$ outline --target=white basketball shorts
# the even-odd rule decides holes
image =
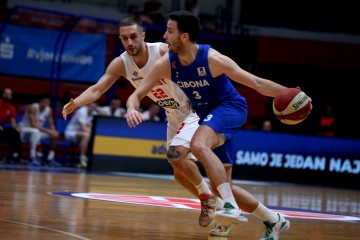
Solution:
[[[198,121],[199,121],[199,117],[194,113],[190,113],[185,117],[183,122],[181,124],[178,129],[173,129],[175,128],[168,127],[167,132],[168,146],[182,146],[188,148],[190,148],[190,143],[193,136],[195,132],[199,126]],[[195,161],[197,160],[195,156],[191,153],[189,153],[189,159],[191,159]]]

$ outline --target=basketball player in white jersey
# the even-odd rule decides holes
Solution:
[[[27,109],[22,119],[19,124],[20,130],[20,137],[21,141],[29,143],[30,147],[30,161],[33,166],[40,166],[42,162],[38,158],[36,154],[37,146],[45,139],[50,139],[50,150],[48,153],[47,159],[50,164],[59,164],[55,162],[55,153],[54,151],[59,135],[55,127],[52,114],[52,110],[50,106],[51,100],[51,95],[45,94],[40,97],[40,102],[31,104]],[[45,123],[47,123],[49,127],[45,127]]]
[[[190,149],[190,142],[192,137],[198,126],[199,117],[191,110],[189,100],[180,88],[174,83],[160,78],[158,84],[152,89],[148,95],[153,101],[165,109],[167,120],[168,118],[167,131],[168,159],[174,170],[174,174],[176,181],[201,200],[202,210],[199,219],[199,225],[204,227],[209,225],[212,221],[212,214],[216,206],[222,208],[223,204],[222,200],[213,195],[208,185],[202,176],[195,162],[195,157],[191,154],[186,157],[179,154],[181,148],[185,148]],[[145,34],[140,20],[132,17],[122,19],[119,28],[120,35],[119,37],[126,51],[111,61],[105,73],[96,84],[92,85],[77,97],[65,105],[62,112],[64,119],[77,108],[86,105],[99,99],[121,76],[124,77],[136,88],[141,84],[142,80],[158,59],[168,51],[168,46],[164,43],[148,43],[144,41]],[[188,179],[194,177],[197,179],[202,179],[196,187]]]

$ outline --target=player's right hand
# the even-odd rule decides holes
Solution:
[[[145,121],[145,120],[142,114],[138,111],[134,109],[128,109],[126,118],[127,120],[127,122],[130,128],[134,128],[142,122]]]
[[[65,121],[67,119],[67,115],[71,113],[75,110],[76,106],[76,105],[73,98],[71,98],[69,103],[68,103],[63,107],[62,114]]]

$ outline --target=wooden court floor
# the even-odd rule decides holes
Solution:
[[[30,171],[26,169],[8,169],[0,167],[0,240],[54,240],[97,239],[101,240],[124,239],[150,240],[210,239],[214,240],[237,239],[245,240],[260,239],[264,227],[260,220],[248,214],[249,222],[233,226],[228,237],[217,238],[208,236],[208,228],[198,227],[198,210],[171,208],[133,204],[127,204],[116,202],[69,197],[50,194],[56,192],[74,192],[108,194],[118,194],[142,196],[160,196],[182,198],[194,198],[169,177],[159,178],[152,176],[136,176],[88,174],[74,171],[67,172],[59,171]],[[275,184],[261,184],[250,182],[235,182],[250,192],[266,205],[287,210],[295,209],[300,210],[336,214],[355,217],[360,217],[360,192],[352,190]],[[307,239],[316,240],[360,239],[360,222],[355,220],[321,220],[290,217],[291,227],[280,239],[285,240]]]

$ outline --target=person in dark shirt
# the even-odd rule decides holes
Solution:
[[[328,104],[325,109],[320,118],[320,128],[318,134],[322,136],[330,137],[334,137],[336,134],[336,115],[333,106],[330,104]]]
[[[7,160],[10,161],[14,160],[18,161],[19,159],[20,148],[21,140],[20,142],[19,128],[16,122],[16,111],[15,107],[11,104],[12,96],[12,90],[9,88],[5,88],[3,91],[2,96],[0,100],[0,142],[10,143],[10,149],[9,156],[7,156]]]

